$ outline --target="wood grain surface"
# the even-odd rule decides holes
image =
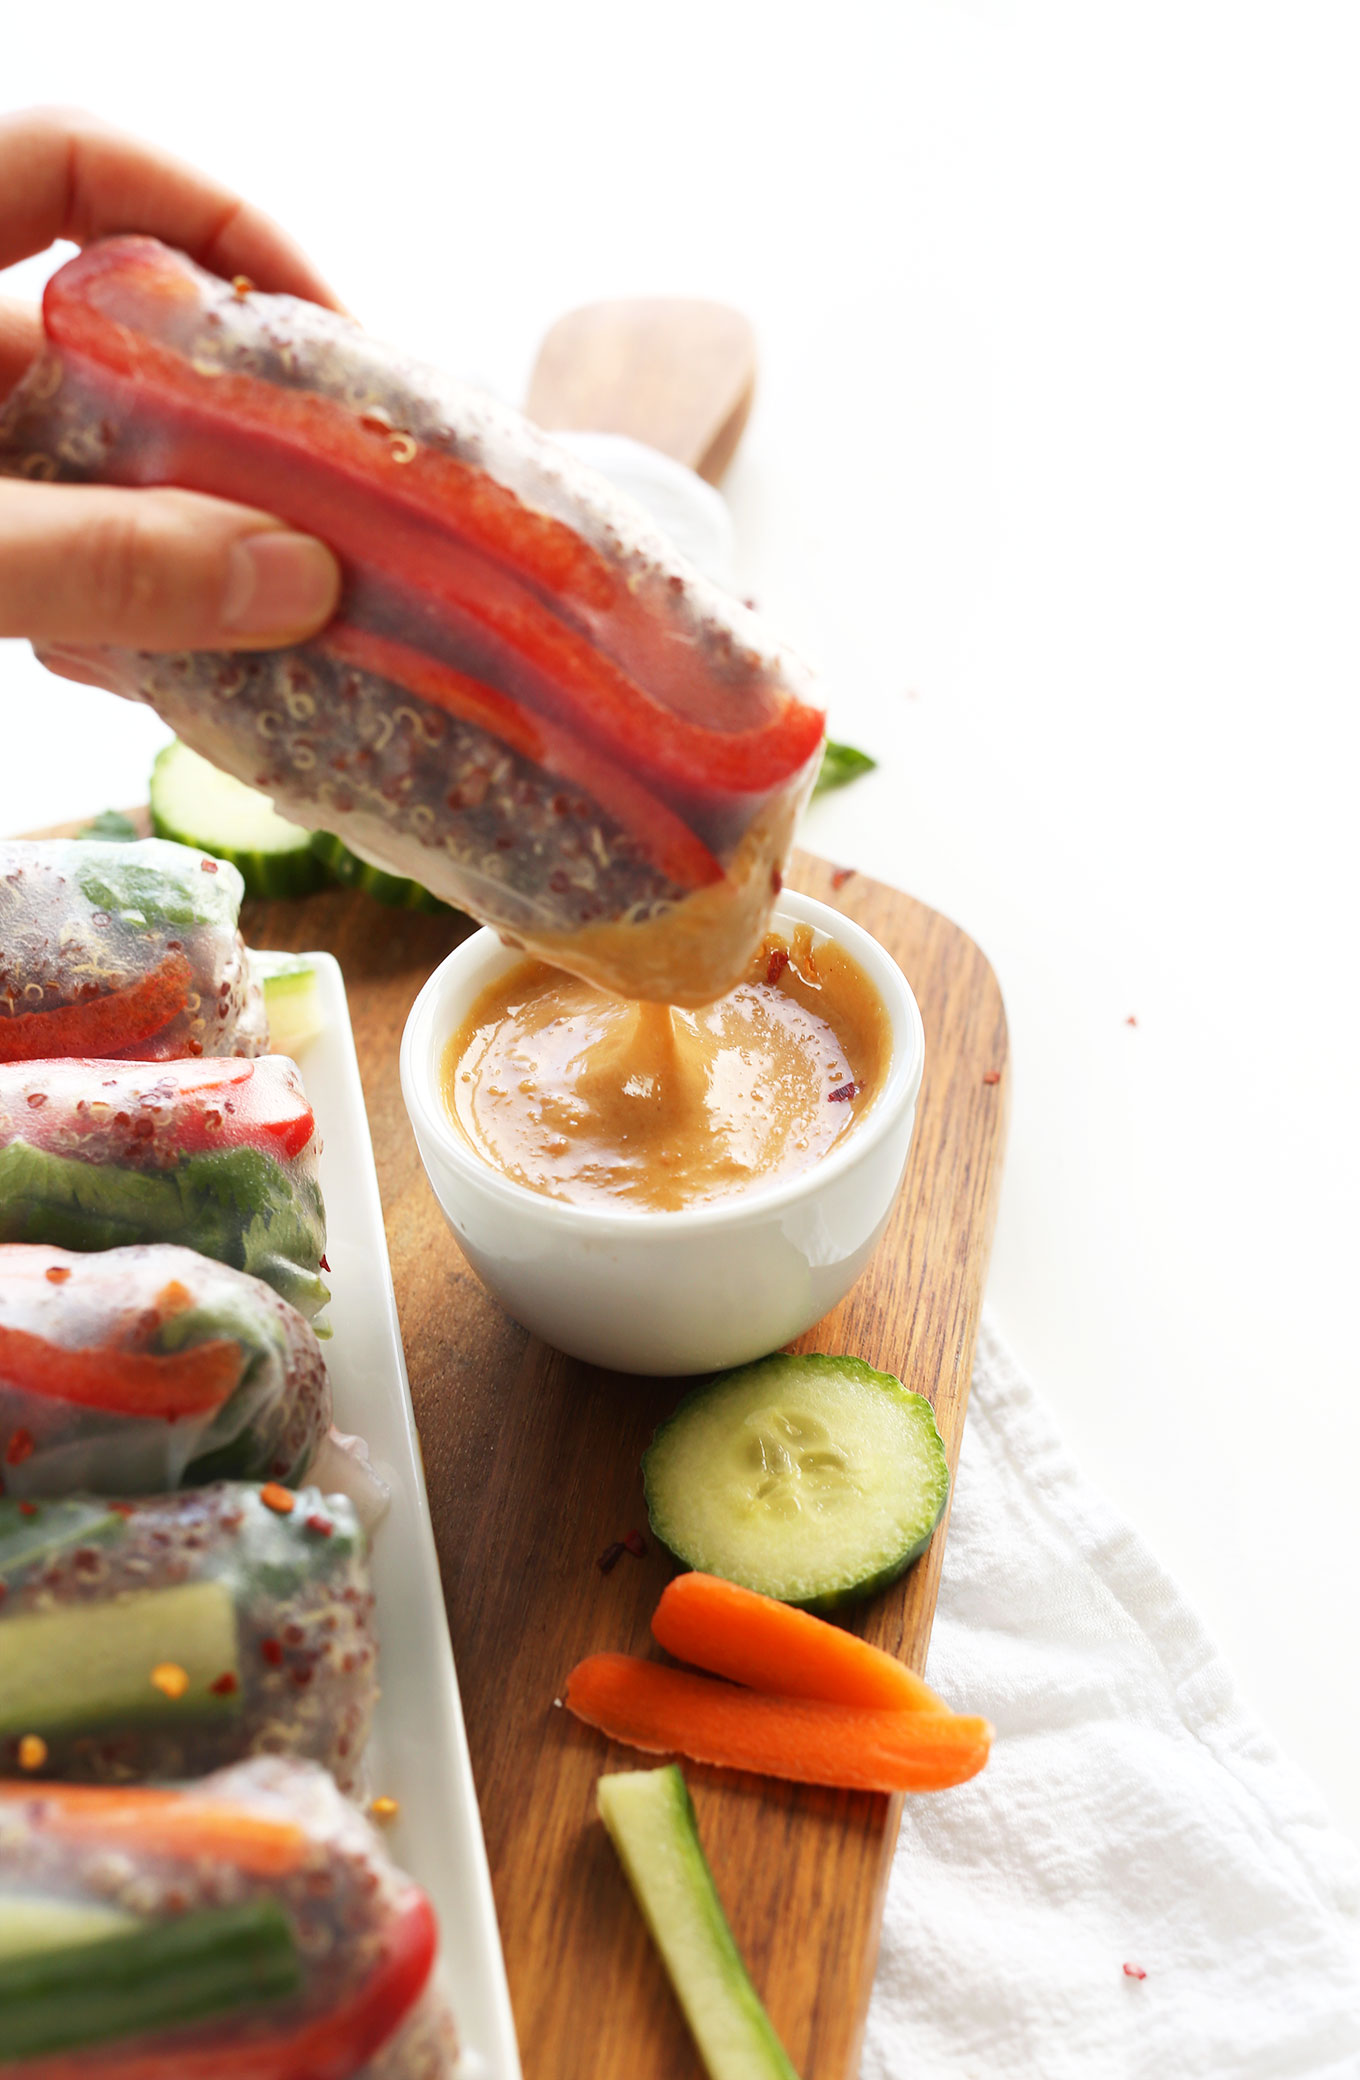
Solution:
[[[598,1648],[650,1651],[649,1616],[672,1567],[655,1548],[601,1575],[596,1559],[608,1544],[645,1521],[638,1462],[656,1422],[674,1406],[688,1382],[640,1380],[590,1369],[537,1343],[502,1313],[461,1258],[425,1181],[400,1098],[397,1049],[408,1008],[431,969],[467,927],[459,921],[390,911],[356,894],[247,906],[246,935],[259,946],[332,949],[344,968],[375,1148],[403,1333],[443,1571],[444,1588],[527,2080],[695,2080],[701,2069],[593,1805],[597,1774],[639,1762],[553,1706],[573,1662]],[[956,926],[904,895],[856,875],[836,887],[829,864],[800,855],[789,880],[873,931],[898,960],[922,1004],[927,1062],[909,1171],[886,1236],[860,1284],[802,1345],[859,1354],[932,1398],[953,1466],[956,1462],[997,1195],[1007,1100],[1006,1029],[1000,992],[984,956]],[[897,1800],[798,1788],[686,1766],[703,1838],[739,1944],[802,2080],[848,2080],[855,2073],[898,1814]],[[943,1525],[915,1569],[854,1619],[867,1637],[923,1667],[944,1546]]]

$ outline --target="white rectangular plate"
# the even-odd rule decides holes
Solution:
[[[323,1144],[320,1171],[327,1212],[333,1339],[325,1345],[338,1427],[367,1439],[377,1469],[392,1488],[392,1507],[375,1534],[373,1565],[381,1692],[366,1772],[373,1791],[397,1798],[401,1812],[386,1834],[393,1856],[427,1890],[440,1920],[444,1971],[463,2049],[458,2080],[520,2080],[520,2068],[485,1849],[457,1685],[395,1302],[371,1141],[341,971],[333,955],[319,953],[289,958],[310,963],[317,971],[325,1027],[297,1053]]]

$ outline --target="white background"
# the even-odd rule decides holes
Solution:
[[[1360,1071],[1353,906],[1360,553],[1360,16],[1351,4],[1122,0],[637,5],[635,0],[437,6],[66,4],[6,11],[0,102],[79,101],[209,166],[291,226],[369,328],[517,398],[545,326],[567,305],[614,293],[701,293],[743,305],[764,348],[759,406],[729,483],[746,587],[825,670],[834,731],[876,751],[880,772],[811,813],[806,842],[942,907],[979,939],[1000,973],[1012,1021],[1016,1108],[990,1292],[1001,1325],[1053,1403],[1083,1463],[1145,1531],[1221,1636],[1255,1705],[1358,1837],[1360,1418],[1351,1326]],[[18,645],[0,645],[0,831],[140,799],[159,726],[143,712],[46,679]]]

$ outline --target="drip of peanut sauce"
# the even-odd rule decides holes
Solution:
[[[880,997],[856,962],[831,940],[814,948],[811,928],[800,925],[789,940],[769,933],[742,983],[715,1003],[695,1010],[621,999],[537,961],[524,961],[483,991],[446,1048],[442,1087],[448,1112],[475,1152],[521,1186],[577,1204],[652,1211],[708,1204],[807,1170],[854,1128],[880,1087],[891,1051],[889,1021]]]

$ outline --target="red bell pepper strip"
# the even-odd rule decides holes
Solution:
[[[25,2061],[5,2069],[10,2080],[350,2080],[392,2037],[414,2007],[429,1979],[437,1952],[438,1932],[433,1910],[424,1894],[413,1887],[397,1909],[378,1961],[359,1987],[334,2009],[287,2032],[270,2034],[233,2031],[231,2042],[195,2049],[177,2046],[134,2048],[121,2054],[86,2045],[78,2052]]]
[[[239,1345],[228,1339],[214,1339],[177,1352],[159,1353],[112,1348],[65,1348],[27,1330],[0,1324],[0,1380],[27,1393],[112,1414],[168,1421],[213,1413],[225,1403],[240,1379],[243,1359]]]
[[[93,388],[107,393],[121,436],[103,472],[118,482],[167,482],[269,507],[296,526],[323,535],[346,561],[431,613],[459,662],[478,652],[529,703],[663,784],[748,795],[764,793],[802,771],[821,742],[823,718],[738,656],[735,640],[715,641],[711,658],[689,624],[671,623],[657,606],[630,597],[628,579],[561,520],[532,510],[483,470],[365,420],[347,403],[237,370],[201,364],[156,336],[158,327],[173,333],[199,292],[191,264],[150,241],[119,241],[91,249],[52,279],[43,302],[48,336]],[[707,727],[692,718],[706,696],[720,714],[746,713],[739,728]],[[657,700],[631,676],[638,664],[666,699]],[[137,329],[119,319],[117,306],[139,305]]]
[[[254,1146],[271,1155],[291,1161],[307,1144],[315,1130],[315,1116],[298,1081],[279,1058],[267,1057],[237,1065],[243,1073],[232,1079],[233,1087],[222,1104],[185,1105],[174,1119],[173,1146],[185,1154],[220,1148]],[[189,1064],[162,1064],[172,1071],[175,1098],[196,1096],[197,1086],[181,1075]]]
[[[722,879],[723,870],[716,858],[680,818],[625,770],[572,738],[564,729],[527,712],[493,688],[398,641],[341,623],[332,623],[318,640],[327,653],[410,690],[462,720],[471,721],[531,762],[585,790],[630,833],[653,863],[680,887],[696,888]]]
[[[183,1008],[189,994],[193,971],[187,956],[178,951],[166,953],[154,969],[120,990],[52,1008],[0,1018],[0,1062],[66,1055],[110,1056],[151,1039]]]
[[[110,1114],[120,1116],[115,1123],[125,1128],[130,1120],[168,1116],[168,1144],[161,1157],[171,1157],[246,1145],[289,1160],[300,1153],[315,1132],[315,1117],[299,1081],[283,1058],[205,1058],[126,1065],[96,1058],[27,1059],[22,1076],[40,1084],[47,1102],[38,1132],[70,1130],[95,1135],[110,1126]],[[0,1116],[6,1095],[15,1095],[19,1086],[8,1079],[0,1085]]]

